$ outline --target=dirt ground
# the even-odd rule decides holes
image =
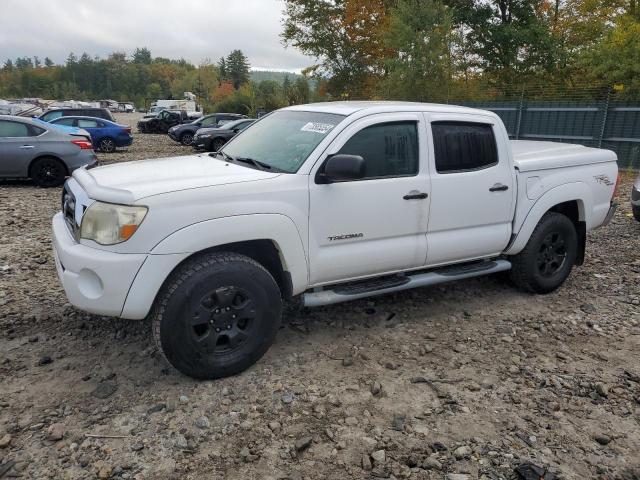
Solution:
[[[51,479],[331,479],[390,478],[433,479],[516,479],[515,468],[530,463],[549,470],[545,479],[640,479],[640,224],[632,219],[628,202],[632,177],[627,175],[621,193],[621,208],[610,225],[589,235],[586,262],[557,293],[542,297],[521,293],[498,275],[288,315],[273,347],[260,362],[244,374],[219,381],[200,382],[184,377],[165,364],[153,344],[149,324],[87,315],[69,306],[57,279],[50,244],[50,219],[59,208],[60,189],[42,190],[25,181],[0,182],[0,478]],[[136,135],[132,148],[100,159],[108,162],[187,154],[191,151],[160,135]],[[136,115],[120,117],[121,121],[135,125]]]

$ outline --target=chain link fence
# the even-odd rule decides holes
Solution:
[[[543,87],[511,89],[505,93],[492,95],[490,91],[481,93],[482,100],[470,100],[469,98],[447,99],[447,103],[486,109],[494,112],[501,117],[512,139],[550,141],[576,143],[591,147],[610,149],[617,153],[620,169],[640,170],[640,101],[627,100],[612,88],[604,87],[577,88],[561,91],[553,90]]]

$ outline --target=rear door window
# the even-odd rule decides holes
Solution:
[[[432,128],[436,169],[438,173],[454,173],[484,169],[498,164],[498,155],[496,141],[492,125],[479,123],[450,121],[432,122]]]
[[[77,124],[79,128],[98,128],[98,121],[90,119],[79,119],[77,120]]]

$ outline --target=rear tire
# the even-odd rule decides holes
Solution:
[[[261,358],[273,343],[281,321],[282,307],[281,293],[275,280],[266,269],[249,257],[233,253],[213,253],[195,257],[177,269],[168,279],[158,296],[151,315],[155,342],[169,363],[183,374],[198,379],[213,379],[235,375],[245,370]]]
[[[632,209],[633,215],[635,219],[636,220],[640,222],[640,207],[636,206],[632,206]]]
[[[58,159],[50,157],[45,157],[36,160],[30,168],[30,178],[39,186],[45,188],[58,187],[64,183],[67,172],[65,165]]]
[[[520,253],[511,258],[512,268],[510,273],[512,281],[520,288],[526,291],[542,294],[549,293],[560,287],[568,277],[571,272],[576,261],[578,246],[578,238],[574,224],[569,218],[561,214],[553,212],[548,212],[542,218],[534,230],[526,246]]]
[[[116,151],[116,146],[115,141],[111,138],[106,137],[108,138],[103,138],[99,141],[98,146],[99,150],[104,153],[112,153]]]

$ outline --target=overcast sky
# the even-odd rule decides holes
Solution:
[[[135,48],[145,46],[151,50],[154,57],[184,58],[197,64],[206,58],[216,61],[238,47],[248,56],[254,68],[297,71],[312,64],[312,60],[290,47],[285,49],[280,40],[283,0],[39,0],[0,0],[0,64],[8,58],[27,56],[49,57],[56,63],[63,63],[72,50],[78,57],[84,52],[105,57],[112,51],[123,51],[130,55]]]

